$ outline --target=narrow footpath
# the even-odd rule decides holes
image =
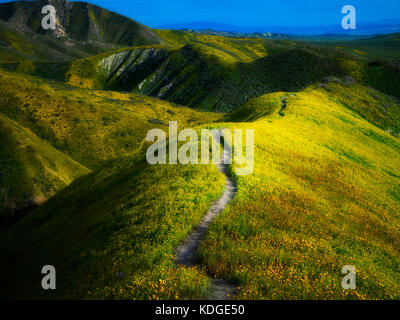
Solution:
[[[218,164],[219,171],[224,174],[226,178],[225,188],[221,197],[211,206],[206,214],[195,229],[176,250],[176,264],[180,265],[191,266],[200,265],[200,264],[197,258],[197,251],[201,242],[208,230],[211,223],[223,210],[231,201],[234,197],[236,192],[236,186],[234,181],[228,170],[228,165],[232,153],[224,148],[223,155]],[[211,277],[212,290],[210,295],[208,298],[211,300],[229,300],[236,292],[236,288],[234,284],[224,279],[216,279]],[[214,137],[218,143],[222,134],[220,130]]]

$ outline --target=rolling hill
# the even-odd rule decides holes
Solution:
[[[35,29],[33,21],[39,20],[38,9],[42,3],[9,3],[0,8],[0,30],[3,28],[3,46],[0,52],[1,65],[4,69],[51,79],[84,88],[141,93],[198,109],[213,111],[231,111],[248,100],[267,93],[299,90],[314,82],[330,76],[350,76],[359,82],[396,97],[400,97],[400,71],[396,62],[398,43],[396,35],[350,41],[317,43],[300,41],[214,36],[187,31],[151,30],[133,21],[91,5],[77,2],[72,3],[59,1],[54,4],[61,8],[59,21],[61,36]],[[116,30],[115,25],[123,26]]]
[[[253,175],[237,177],[238,192],[233,202],[213,223],[200,250],[202,261],[212,275],[229,279],[237,283],[240,288],[238,299],[394,299],[400,298],[399,276],[400,253],[399,248],[400,140],[374,125],[382,125],[379,119],[367,121],[365,111],[370,112],[387,98],[358,85],[335,79],[324,84],[314,84],[299,92],[275,93],[249,101],[232,116],[236,122],[227,126],[234,128],[255,128],[255,169]],[[357,271],[357,290],[342,290],[341,285],[341,268],[345,265],[355,266]],[[398,119],[399,106],[397,102],[385,117]],[[347,96],[349,92],[357,93],[359,103],[351,106],[353,98]],[[281,113],[281,98],[286,100],[286,108]],[[244,124],[242,119],[251,121]]]
[[[219,120],[224,115],[198,111],[143,95],[106,91],[97,91],[74,88],[61,83],[46,81],[38,78],[22,76],[16,73],[0,72],[0,112],[30,130],[41,138],[50,142],[54,148],[58,149],[85,166],[92,169],[97,168],[104,164],[109,160],[135,153],[149,130],[155,127],[167,128],[169,121],[178,121],[181,128]]]
[[[99,170],[76,181],[11,228],[0,234],[0,247],[3,253],[0,258],[0,267],[2,274],[0,281],[0,298],[79,299],[150,299],[165,298],[169,299],[205,297],[210,281],[202,269],[176,267],[172,259],[175,247],[199,221],[211,202],[222,192],[224,180],[213,165],[203,166],[150,166],[141,154],[136,157],[127,157],[113,161]],[[57,291],[46,292],[36,285],[40,275],[39,271],[44,261],[51,261],[57,267]],[[27,262],[30,267],[25,269]],[[21,286],[14,281],[21,282]],[[24,248],[22,253],[19,248]]]
[[[0,142],[1,146],[0,153],[1,164],[0,183],[1,196],[0,209],[0,226],[3,227],[8,225],[36,206],[41,204],[56,193],[81,176],[88,174],[90,170],[81,165],[53,147],[47,142],[41,139],[29,130],[21,126],[0,113]]]
[[[155,127],[167,129],[168,121],[178,121],[181,128],[220,120],[224,115],[197,111],[161,100],[137,94],[126,94],[108,91],[91,91],[70,87],[60,83],[46,81],[38,78],[23,76],[19,74],[0,71],[0,113],[1,119],[0,134],[2,168],[0,178],[1,202],[0,219],[6,221],[12,216],[21,216],[28,208],[32,209],[37,203],[41,203],[80,176],[89,173],[91,169],[97,169],[113,159],[136,154],[149,130]]]
[[[9,297],[139,299],[202,298],[210,291],[209,274],[233,280],[240,287],[238,299],[323,299],[396,298],[400,296],[398,265],[400,261],[398,249],[398,212],[400,208],[398,189],[400,181],[399,163],[400,141],[382,129],[395,127],[390,118],[398,117],[399,107],[395,100],[345,79],[332,78],[323,83],[316,83],[299,92],[278,92],[251,100],[225,118],[230,121],[204,125],[208,127],[254,128],[256,132],[256,165],[254,175],[237,177],[238,192],[233,201],[212,226],[199,252],[206,269],[175,267],[173,250],[198,221],[213,199],[218,197],[223,186],[223,179],[214,166],[149,166],[144,159],[144,145],[136,155],[111,161],[91,174],[77,180],[1,235],[2,255],[0,265],[4,279],[1,286]],[[41,274],[34,273],[45,261],[53,261],[60,273],[57,293],[47,293],[34,286]],[[341,267],[346,264],[356,265],[359,279],[356,292],[343,291],[340,286]],[[367,106],[377,106],[377,112],[387,103],[387,112],[384,118],[374,117],[367,120],[375,112],[365,113]],[[281,98],[286,99],[286,109],[281,110]],[[354,100],[365,101],[361,105],[353,104]],[[76,239],[80,239],[78,246],[72,244]],[[23,247],[24,254],[16,254]],[[26,270],[26,262],[33,267]]]
[[[81,87],[133,92],[137,92],[196,108],[214,111],[231,111],[248,100],[264,94],[279,91],[297,91],[312,83],[333,75],[340,76],[350,76],[359,82],[396,97],[400,97],[400,71],[395,63],[388,61],[376,61],[373,56],[364,55],[359,59],[355,53],[334,47],[330,44],[318,45],[303,42],[254,39],[231,38],[205,35],[184,31],[173,31],[157,30],[158,35],[163,39],[165,45],[127,48],[75,61],[65,71],[65,81],[72,85]]]
[[[0,218],[5,228],[0,231],[0,299],[205,299],[210,297],[214,277],[230,280],[237,287],[236,299],[400,299],[400,293],[400,139],[400,72],[397,60],[397,34],[346,42],[342,47],[333,42],[315,43],[300,41],[216,36],[185,31],[152,30],[129,19],[87,3],[59,1],[32,1],[0,4]],[[180,129],[255,129],[255,172],[241,177],[233,165],[229,169],[237,188],[232,201],[212,223],[198,251],[199,264],[189,267],[175,264],[175,250],[199,223],[206,212],[224,192],[225,176],[213,165],[149,165],[145,157],[147,131],[156,128],[168,131],[168,121],[177,121]],[[60,9],[58,34],[43,32],[38,26],[40,5],[50,2]],[[45,291],[40,288],[41,266],[53,264],[57,271],[57,291]],[[349,291],[340,288],[343,265],[354,265],[357,271],[357,289]]]
[[[339,48],[360,58],[380,60],[400,60],[400,43],[400,33],[393,33],[391,34],[387,34],[374,36],[360,39],[356,39],[352,41],[338,41],[334,36],[329,41],[330,46],[334,47]]]

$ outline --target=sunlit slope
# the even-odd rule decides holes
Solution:
[[[202,270],[181,268],[176,267],[173,261],[173,250],[199,221],[210,205],[223,192],[224,178],[214,165],[190,166],[149,166],[142,156],[135,159],[131,157],[113,161],[100,170],[77,180],[0,236],[0,298],[33,298],[48,299],[57,298],[160,299],[198,298],[206,295],[210,282]],[[42,265],[53,264],[57,271],[57,290],[43,291],[40,286]]]
[[[365,87],[348,79],[339,79],[332,78],[325,80],[329,83],[317,85],[329,93],[329,99],[337,103],[346,107],[360,116],[364,119],[369,121],[388,133],[393,135],[398,138],[400,135],[400,100],[369,87]]]
[[[0,161],[1,165],[0,174],[0,225],[5,225],[22,213],[25,208],[34,206],[43,202],[48,198],[69,184],[77,178],[90,172],[91,171],[55,149],[47,142],[39,138],[29,130],[24,128],[0,113]]]
[[[372,88],[369,88],[361,85],[350,78],[327,77],[323,82],[314,85],[315,88],[321,89],[327,93],[329,100],[347,108],[353,114],[360,116],[388,133],[398,137],[400,133],[400,110],[399,101],[393,97],[382,93]],[[292,97],[296,94],[294,93],[283,94],[279,92],[277,93],[267,94],[248,101],[227,115],[225,119],[228,121],[243,122],[254,121],[266,116],[270,116],[280,112],[282,116],[285,112],[282,110],[282,99]]]
[[[221,36],[211,36],[193,32],[174,30],[155,30],[159,37],[162,38],[164,43],[177,48],[187,45],[196,46],[200,52],[206,55],[215,57],[223,63],[247,62],[264,57],[272,53],[278,52],[290,47],[289,43],[283,42],[274,45],[270,42],[265,41],[265,39],[237,38],[233,38]]]
[[[201,112],[153,98],[135,94],[129,94],[107,91],[96,91],[74,88],[58,83],[6,72],[0,72],[0,111],[14,121],[29,129],[41,138],[48,141],[57,149],[65,153],[75,160],[90,168],[95,168],[111,159],[135,153],[150,129],[157,128],[168,130],[168,120],[178,121],[180,128],[215,121],[223,116],[213,113]]]
[[[255,121],[228,125],[234,128],[255,128],[255,174],[237,177],[238,191],[233,202],[213,224],[201,249],[202,260],[214,274],[236,280],[241,286],[239,298],[248,299],[285,299],[400,298],[400,141],[362,117],[368,118],[376,112],[372,119],[386,129],[396,127],[391,118],[399,115],[394,105],[389,106],[386,121],[380,101],[370,94],[370,89],[343,81],[342,85],[334,82],[311,86],[298,93],[277,93],[251,101],[243,107],[251,114],[253,105],[254,119],[247,115],[241,119]],[[342,290],[341,283],[344,276],[341,272],[344,265],[352,265],[357,269],[356,290]],[[341,102],[346,100],[346,93],[360,97],[358,108],[351,97],[346,101],[347,106],[353,102],[351,109]],[[286,96],[287,107],[279,116],[281,98]],[[260,118],[263,103],[265,107],[265,117]],[[240,121],[240,107],[234,118]]]

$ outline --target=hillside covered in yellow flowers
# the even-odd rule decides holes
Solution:
[[[186,31],[155,30],[133,23],[126,28],[139,28],[129,39],[116,32],[105,33],[106,26],[118,17],[99,13],[95,6],[90,7],[88,19],[104,33],[81,35],[81,30],[69,30],[71,38],[54,40],[51,36],[33,33],[31,39],[3,16],[23,13],[7,8],[0,21],[0,76],[0,299],[206,299],[213,295],[213,278],[226,279],[236,286],[235,299],[400,299],[400,71],[396,62],[398,34],[384,39],[386,47],[380,51],[380,37],[348,43],[344,46],[295,41],[215,36]],[[236,187],[233,199],[212,223],[198,250],[198,263],[194,266],[176,265],[176,249],[197,226],[207,211],[223,195],[226,177],[212,164],[151,165],[146,161],[147,133],[155,127],[168,132],[169,121],[176,121],[181,129],[254,129],[254,173],[240,176],[233,165],[228,169]],[[42,265],[54,265],[57,270],[57,291],[43,291],[40,286]],[[341,285],[344,265],[354,266],[357,273],[356,290],[344,290]],[[59,46],[47,51],[48,43]]]

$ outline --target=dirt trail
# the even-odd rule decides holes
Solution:
[[[284,110],[285,110],[287,105],[286,102],[286,101],[288,97],[286,96],[285,96],[281,98],[281,108],[279,112],[279,115],[283,117],[284,115]]]
[[[236,186],[228,170],[228,163],[231,162],[231,150],[227,147],[223,154],[218,165],[220,172],[224,174],[226,178],[225,188],[221,198],[214,203],[209,209],[196,228],[176,250],[176,264],[190,266],[199,265],[199,262],[197,258],[197,251],[201,241],[205,235],[212,221],[230,202],[233,198],[236,192]],[[230,299],[236,292],[236,288],[234,284],[224,279],[217,279],[211,278],[212,290],[209,300],[223,300]],[[220,131],[214,136],[216,141],[220,141],[221,131]]]

